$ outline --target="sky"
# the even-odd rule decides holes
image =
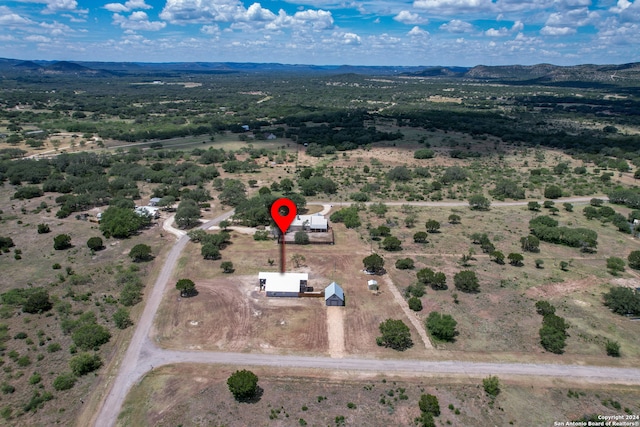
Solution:
[[[628,63],[640,61],[640,0],[336,0],[262,0],[258,2],[238,0],[132,0],[117,2],[94,0],[0,0],[0,57],[22,59],[148,62],[243,62],[331,65],[450,66],[499,65],[550,63],[559,65]]]

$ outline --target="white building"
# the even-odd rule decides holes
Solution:
[[[308,279],[308,273],[295,273],[263,272],[259,272],[259,281],[261,289],[264,288],[268,297],[298,297],[300,293],[307,291]]]
[[[328,232],[328,221],[323,215],[319,214],[315,214],[313,215],[297,215],[291,224],[289,229],[292,231],[300,231],[323,232]]]

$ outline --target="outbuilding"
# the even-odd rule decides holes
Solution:
[[[377,291],[379,289],[378,284],[376,280],[370,280],[366,283],[368,284],[368,289],[371,290],[375,290]]]
[[[342,288],[336,282],[332,282],[331,284],[326,287],[324,293],[326,306],[344,306],[345,304],[344,292]]]
[[[299,294],[307,291],[308,283],[308,273],[290,273],[268,272],[259,272],[259,280],[260,288],[265,290],[268,297],[299,297]]]

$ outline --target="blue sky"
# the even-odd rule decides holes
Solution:
[[[4,0],[0,2],[0,57],[27,59],[158,62],[197,61],[277,62],[294,64],[409,65],[458,65],[463,66],[550,63],[564,65],[587,63],[620,63],[640,61],[640,0],[366,0],[360,1],[342,0],[262,0],[258,2],[238,0],[133,0],[117,2],[88,0]]]

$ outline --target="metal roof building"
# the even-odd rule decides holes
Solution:
[[[326,306],[345,306],[344,292],[342,288],[335,282],[333,282],[325,288],[325,300]]]
[[[268,272],[259,272],[259,282],[261,287],[264,287],[267,296],[272,297],[298,297],[300,292],[306,292],[308,281],[308,273],[290,273]]]

